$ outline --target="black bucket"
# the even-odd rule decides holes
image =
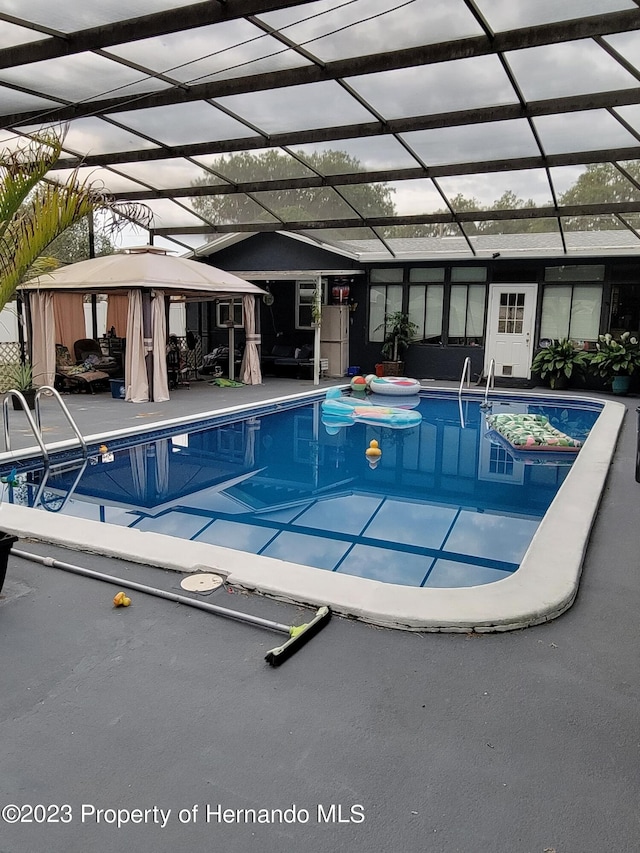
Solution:
[[[8,559],[10,551],[14,544],[18,541],[18,537],[14,536],[3,531],[0,531],[0,592],[2,591],[7,569]]]

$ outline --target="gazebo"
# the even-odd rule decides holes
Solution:
[[[25,283],[21,289],[30,323],[33,374],[37,385],[53,385],[55,373],[55,344],[85,337],[83,300],[85,293],[106,294],[108,298],[107,328],[115,327],[117,334],[126,337],[125,365],[125,399],[130,402],[165,401],[169,399],[166,359],[167,329],[167,304],[172,300],[191,301],[242,297],[246,344],[239,377],[245,384],[260,384],[262,380],[258,348],[260,336],[256,328],[255,296],[265,293],[261,288],[237,276],[203,263],[167,254],[165,250],[150,246],[143,246],[73,264]]]

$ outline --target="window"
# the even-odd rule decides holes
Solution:
[[[522,334],[523,330],[524,309],[525,301],[525,293],[501,293],[500,300],[498,326],[498,332],[506,334]]]
[[[448,339],[449,344],[468,345],[482,345],[484,338],[484,322],[486,291],[485,285],[476,285],[452,284],[451,288]]]
[[[403,285],[399,284],[371,284],[369,291],[369,342],[383,342],[385,335],[385,317],[391,314],[402,310]]]
[[[605,269],[604,265],[562,265],[564,266],[550,267],[545,268],[544,280],[549,283],[558,282],[584,282],[603,281],[604,277]]]
[[[486,267],[452,267],[451,272],[451,282],[486,282],[487,278],[487,271]]]
[[[313,308],[315,297],[317,283],[317,279],[305,279],[296,281],[296,321],[295,325],[296,329],[309,329],[313,328]],[[327,304],[327,279],[322,277],[321,282],[322,291],[321,298],[322,305]]]
[[[373,268],[370,272],[370,283],[402,283],[404,278],[404,273],[402,268]]]
[[[444,290],[444,284],[416,285],[412,284],[409,288],[409,295],[408,312],[410,321],[417,325],[416,339],[430,344],[440,344],[442,340],[442,329]]]
[[[228,327],[232,317],[234,328],[243,328],[243,312],[241,299],[232,299],[234,300],[220,301],[216,303],[216,323],[217,327]]]
[[[542,339],[560,340],[566,338],[578,341],[596,341],[599,333],[602,296],[602,287],[597,285],[560,285],[544,287],[540,335]]]
[[[627,331],[636,335],[640,332],[640,285],[634,284],[622,284],[612,286],[611,309],[611,314],[609,330],[612,334],[617,335]]]

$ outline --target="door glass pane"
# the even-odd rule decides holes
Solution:
[[[514,292],[500,294],[500,302],[498,328],[498,333],[515,334],[522,334],[523,328],[524,310],[525,294],[522,292]]]

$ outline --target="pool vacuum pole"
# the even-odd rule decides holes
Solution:
[[[240,612],[158,588],[99,572],[12,547],[11,554],[17,557],[48,566],[84,576],[168,600],[238,621],[254,625],[287,634],[289,639],[280,646],[269,651],[265,656],[265,660],[273,666],[278,666],[293,654],[327,624],[331,617],[331,611],[327,606],[320,607],[313,619],[308,623],[298,626],[290,626],[270,620]]]

